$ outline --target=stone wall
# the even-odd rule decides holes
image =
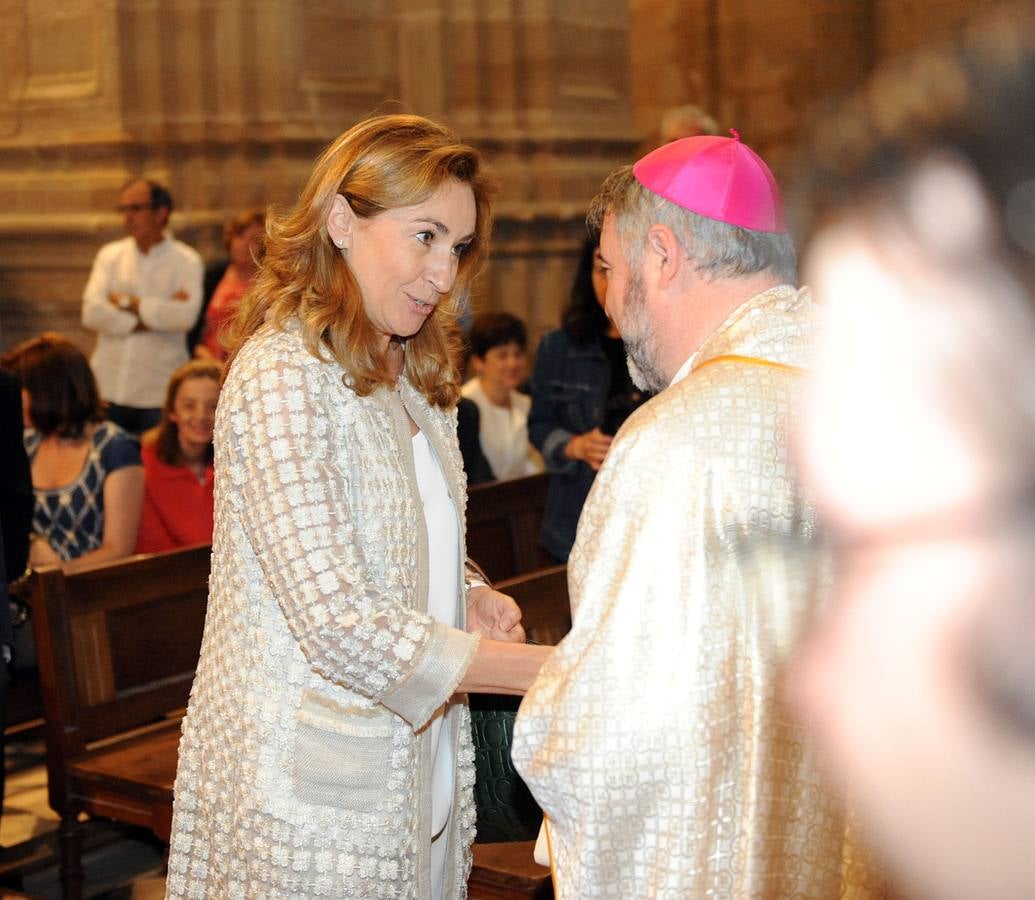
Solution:
[[[0,348],[47,328],[61,329],[88,348],[93,342],[77,323],[81,293],[94,253],[102,243],[121,235],[121,220],[112,210],[121,184],[142,173],[169,184],[177,204],[171,227],[209,259],[220,254],[219,226],[228,213],[250,205],[292,202],[321,147],[350,124],[375,111],[411,111],[441,119],[483,150],[503,184],[493,262],[478,288],[477,306],[508,309],[527,317],[534,335],[553,325],[583,229],[584,207],[606,173],[629,156],[637,141],[629,114],[628,7],[617,0],[547,0],[485,3],[474,0],[374,0],[315,4],[300,0],[84,0],[54,5],[37,0],[0,0],[5,27],[0,42]]]
[[[91,260],[99,245],[120,235],[120,220],[112,210],[120,185],[142,173],[169,183],[177,203],[172,227],[207,258],[219,255],[219,225],[228,213],[255,204],[292,202],[321,146],[350,124],[371,112],[403,109],[443,119],[485,151],[502,184],[492,263],[477,290],[477,307],[509,310],[527,318],[533,338],[554,325],[566,297],[587,203],[608,171],[651,145],[663,109],[693,101],[712,110],[723,128],[734,126],[785,175],[792,149],[817,99],[857,84],[879,59],[958,28],[991,2],[955,0],[771,0],[355,0],[315,3],[298,0],[69,0],[0,0],[0,272],[0,349],[48,327],[64,331],[89,348],[91,341],[78,325],[79,301]]]
[[[856,87],[882,59],[949,36],[998,3],[993,0],[815,0],[809,2],[740,0],[630,0],[633,122],[644,138],[643,150],[653,146],[661,116],[671,106],[693,103],[713,113],[723,131],[735,126],[745,140],[765,156],[779,176],[788,176],[798,136],[811,120],[818,101]]]

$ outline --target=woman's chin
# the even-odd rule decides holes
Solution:
[[[212,441],[213,437],[212,432],[193,435],[189,435],[181,433],[180,438],[180,450],[186,455],[193,456],[205,450]]]
[[[388,336],[388,340],[398,340],[405,341],[415,336],[421,329],[426,321],[426,317],[407,316],[404,320],[394,322],[391,332]]]

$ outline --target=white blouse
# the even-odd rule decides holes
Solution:
[[[529,441],[527,424],[532,398],[516,391],[510,391],[510,407],[498,406],[490,400],[483,388],[479,378],[473,378],[461,388],[462,396],[471,400],[478,406],[480,419],[479,434],[481,448],[496,478],[500,480],[516,478],[538,473],[545,469],[541,455]]]
[[[421,497],[428,539],[429,579],[428,614],[440,622],[457,628],[456,599],[459,588],[459,535],[457,518],[440,465],[429,442],[423,432],[418,432],[413,438],[414,461],[419,492]],[[434,900],[441,896],[445,859],[445,841],[441,839],[449,816],[454,787],[454,740],[449,728],[443,728],[443,716],[441,710],[431,721],[432,765],[432,886]]]

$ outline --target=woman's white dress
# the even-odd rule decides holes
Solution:
[[[485,391],[479,378],[474,378],[462,387],[462,396],[473,401],[479,409],[479,437],[482,450],[497,480],[505,480],[535,474],[544,470],[544,462],[539,452],[529,441],[527,424],[532,399],[527,395],[516,391],[510,391],[510,407],[499,406],[491,401]]]
[[[452,626],[456,625],[455,595],[458,589],[458,525],[456,515],[441,468],[431,446],[423,432],[418,432],[413,438],[414,464],[428,533],[429,582],[428,611],[436,620]],[[441,899],[447,846],[442,838],[450,811],[453,792],[454,747],[452,734],[441,715],[436,715],[431,724],[432,763],[431,872],[432,900]]]

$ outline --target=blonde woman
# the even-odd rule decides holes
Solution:
[[[451,336],[458,303],[485,251],[491,223],[491,192],[476,152],[440,125],[415,116],[385,116],[363,121],[339,137],[321,156],[294,210],[269,222],[265,258],[238,317],[216,423],[216,504],[211,589],[204,644],[181,741],[167,891],[170,897],[293,896],[432,898],[465,896],[475,817],[471,794],[474,777],[466,692],[524,693],[549,650],[524,644],[518,607],[483,583],[464,561],[465,487],[456,440],[455,407],[460,388]]]

